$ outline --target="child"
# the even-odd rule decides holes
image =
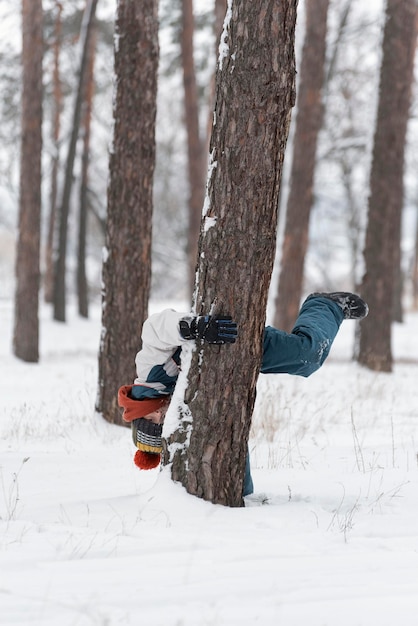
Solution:
[[[237,324],[228,316],[193,316],[168,309],[149,317],[144,324],[142,332],[142,348],[136,355],[136,365],[137,377],[132,385],[121,386],[118,395],[119,405],[124,408],[123,419],[131,424],[133,440],[138,449],[134,461],[140,469],[149,469],[159,465],[162,446],[161,438],[164,419],[178,377],[182,345],[188,341],[197,339],[214,344],[234,343],[237,338]],[[327,357],[341,323],[345,319],[362,320],[368,313],[368,305],[357,295],[345,292],[313,293],[303,303],[292,332],[288,333],[270,326],[265,327],[261,373],[285,373],[307,377],[321,367]],[[249,461],[247,456],[243,495],[249,495],[253,490]]]

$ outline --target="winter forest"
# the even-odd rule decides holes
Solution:
[[[289,330],[302,295],[314,290],[359,289],[365,277],[365,261],[377,265],[373,281],[393,268],[393,284],[385,286],[379,298],[393,299],[392,318],[401,321],[404,308],[417,308],[417,205],[415,125],[416,101],[413,77],[415,40],[412,15],[416,3],[361,2],[349,0],[342,2],[299,3],[296,29],[297,101],[293,112],[280,193],[276,263],[270,290],[269,315],[277,325]],[[34,275],[28,280],[32,294],[22,292],[22,300],[35,302],[26,316],[17,302],[16,314],[32,339],[21,340],[36,344],[36,297],[52,303],[55,319],[65,319],[65,296],[77,299],[80,315],[87,316],[89,304],[101,296],[102,250],[105,242],[109,176],[109,153],[114,131],[112,106],[114,94],[114,30],[116,6],[114,2],[48,2],[23,4],[23,11],[41,12],[38,20],[40,31],[32,46],[39,46],[38,79],[42,85],[30,84],[42,99],[42,110],[33,111],[34,94],[28,93],[29,111],[22,105],[22,64],[34,63],[35,55],[29,48],[22,56],[20,7],[16,2],[2,1],[2,74],[0,190],[1,279],[3,299],[23,291],[27,266]],[[159,3],[159,50],[155,134],[155,167],[152,198],[152,244],[148,263],[151,269],[150,297],[158,299],[177,298],[190,300],[194,282],[197,242],[207,174],[214,94],[214,78],[220,34],[227,4],[220,1]],[[381,76],[386,69],[383,64],[385,9],[400,13],[394,39],[385,46],[396,46],[396,37],[405,42],[404,58],[396,62],[388,50],[387,66],[393,61],[396,80],[406,103],[395,103],[394,119],[390,118],[390,102],[385,105]],[[19,205],[25,197],[39,204],[39,217],[23,219],[20,228],[27,228],[31,238],[41,240],[15,261]],[[38,114],[39,145],[27,145],[30,176],[24,176],[21,151],[22,129],[26,117]],[[380,93],[383,124],[392,124],[398,142],[385,147],[391,154],[373,153]],[[373,188],[390,179],[393,183],[393,215],[386,217],[379,197],[389,198],[388,191]],[[384,355],[363,358],[374,369],[390,369],[390,346],[387,338]],[[37,345],[14,346],[27,360],[37,360]],[[118,206],[118,213],[131,220],[129,206]],[[38,172],[35,178],[33,150],[40,152]],[[379,321],[379,328],[390,334],[389,323]],[[392,153],[398,170],[395,177],[389,158]],[[121,71],[128,71],[129,59],[121,60]],[[35,277],[39,246],[40,281]],[[367,224],[376,237],[366,240]],[[39,191],[25,188],[30,184],[40,186]],[[83,81],[79,75],[84,54]],[[146,285],[142,299],[149,299]],[[374,310],[377,318],[385,312]]]
[[[418,607],[412,582],[416,577],[416,387],[418,291],[418,195],[417,0],[56,0],[2,0],[0,9],[0,237],[1,394],[0,527],[4,533],[1,547],[0,614],[11,624],[137,624],[137,598],[113,583],[147,569],[164,596],[159,614],[153,610],[161,600],[150,581],[144,581],[143,617],[166,626],[255,624],[388,626],[403,613],[405,626],[414,626]],[[169,307],[199,315],[226,313],[238,322],[239,338],[233,350],[210,346],[182,351],[182,371],[164,424],[162,466],[147,473],[132,467],[130,435],[117,402],[118,388],[135,379],[135,355],[141,346],[141,328],[150,313]],[[353,291],[369,304],[369,316],[342,329],[328,363],[313,381],[258,377],[265,324],[291,332],[302,302],[311,292]],[[254,497],[241,497],[247,449],[257,482]],[[38,588],[22,597],[20,582],[31,581],[39,568]],[[377,563],[378,587],[366,591],[373,563]]]
[[[31,363],[39,360],[38,298],[51,304],[54,320],[65,322],[68,297],[77,299],[80,316],[88,317],[89,302],[103,294],[103,325],[111,339],[101,351],[98,409],[111,421],[118,421],[114,404],[115,382],[131,373],[127,365],[139,343],[138,330],[147,316],[149,298],[178,298],[190,301],[195,287],[199,233],[203,208],[205,235],[210,197],[210,176],[217,133],[215,108],[222,78],[222,54],[229,54],[226,16],[232,7],[220,0],[211,6],[189,2],[143,4],[142,17],[149,12],[154,31],[136,13],[132,3],[121,3],[116,10],[112,3],[22,3],[22,48],[17,37],[4,39],[2,89],[1,227],[5,253],[1,262],[5,297],[15,294],[14,355]],[[416,42],[416,2],[359,3],[354,0],[338,3],[324,1],[300,3],[296,31],[291,23],[291,55],[296,47],[297,70],[289,57],[287,94],[293,99],[280,125],[282,146],[270,146],[281,162],[262,171],[262,183],[251,163],[261,163],[254,147],[248,163],[240,156],[240,189],[263,183],[265,198],[246,197],[255,207],[277,192],[271,216],[258,212],[242,235],[224,228],[224,235],[238,240],[250,256],[252,233],[261,228],[253,253],[261,279],[261,316],[269,304],[274,325],[290,332],[303,295],[312,291],[361,290],[374,313],[360,328],[356,359],[375,371],[392,371],[391,324],[402,320],[404,307],[415,310],[418,305],[417,227],[414,126],[414,61]],[[249,80],[253,68],[263,63],[263,45],[249,50],[241,81]],[[20,19],[15,3],[4,4],[4,23],[18,28]],[[228,103],[235,130],[245,102]],[[227,287],[227,281],[214,274],[210,279],[215,297]],[[232,244],[226,259],[217,260],[233,268],[239,254]],[[233,203],[225,181],[223,195],[213,190],[217,203]],[[253,292],[244,267],[237,291]],[[234,223],[240,222],[248,207],[232,211]],[[131,51],[134,45],[148,46],[143,58]],[[286,117],[296,105],[290,130]],[[266,107],[254,102],[249,95],[248,107]],[[243,16],[249,25],[256,15]]]
[[[3,3],[0,191],[2,298],[14,298],[13,354],[25,362],[39,361],[39,300],[50,305],[52,318],[65,324],[68,300],[77,302],[79,315],[88,318],[90,303],[102,300],[102,340],[99,352],[98,411],[110,422],[121,423],[115,399],[118,385],[132,377],[132,365],[150,300],[182,300],[202,314],[210,301],[238,315],[247,307],[254,324],[270,318],[277,327],[290,332],[303,297],[312,291],[359,290],[374,313],[359,327],[353,358],[374,371],[392,372],[392,323],[418,306],[418,242],[414,61],[416,45],[416,1],[380,3],[309,1],[290,4],[293,22],[269,6],[234,13],[232,2],[207,3],[150,1],[140,5],[90,0],[84,3],[38,2]],[[238,72],[235,53],[231,53],[233,21],[260,29],[260,45],[241,42],[243,62]],[[231,148],[223,183],[211,181],[219,163],[214,157],[231,131],[238,146],[248,143],[250,148]],[[286,86],[271,87],[273,69],[259,70],[280,63]],[[211,236],[219,210],[226,214],[219,242]],[[260,112],[250,121],[245,114],[256,109]],[[233,62],[229,71],[224,70],[229,55]],[[265,137],[259,147],[255,140],[261,132]],[[238,189],[236,201],[230,188]]]

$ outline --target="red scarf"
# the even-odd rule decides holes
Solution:
[[[139,400],[134,399],[130,397],[130,393],[134,385],[124,385],[118,389],[118,404],[124,409],[123,416],[123,420],[129,423],[138,418],[143,417],[159,409],[167,400],[167,396],[159,398],[154,398]]]

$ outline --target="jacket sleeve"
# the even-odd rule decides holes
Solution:
[[[152,315],[145,321],[142,331],[142,348],[137,354],[135,359],[137,374],[136,385],[146,381],[150,371],[154,366],[166,364],[171,358],[178,347],[188,342],[181,337],[179,330],[179,322],[182,318],[189,317],[190,314],[186,313],[177,312],[171,309],[168,309]]]

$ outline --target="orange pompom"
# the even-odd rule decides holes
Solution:
[[[159,465],[161,459],[161,455],[159,454],[145,452],[141,450],[137,450],[134,457],[134,462],[136,466],[140,469],[145,470],[153,469]]]

